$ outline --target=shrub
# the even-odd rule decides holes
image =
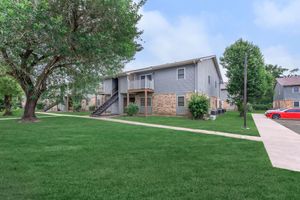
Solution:
[[[38,102],[36,106],[37,109],[40,110],[44,109],[45,105],[43,102]]]
[[[89,106],[89,111],[95,111],[96,106]]]
[[[208,97],[202,94],[200,95],[195,93],[195,94],[192,95],[190,100],[189,101],[188,106],[189,110],[191,113],[194,119],[203,119],[204,115],[208,113],[209,107],[209,101]]]
[[[240,109],[238,109],[240,113],[241,118],[242,117],[244,113],[244,107],[242,103],[241,102],[240,106],[237,107]],[[249,113],[250,111],[250,113],[254,111],[253,107],[251,103],[247,103],[247,113]]]
[[[272,108],[274,106],[271,104],[254,104],[253,107],[254,110],[267,110]]]
[[[137,114],[139,110],[139,108],[137,104],[131,103],[126,107],[125,112],[126,112],[128,116],[132,116]]]
[[[73,105],[73,112],[80,112],[82,107],[81,104],[81,103],[74,102]]]

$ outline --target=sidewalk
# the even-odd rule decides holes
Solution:
[[[267,118],[261,114],[253,114],[253,118],[260,134],[263,142],[272,164],[274,167],[291,170],[300,172],[300,135],[285,127],[272,120]]]
[[[116,119],[105,117],[92,117],[88,116],[70,115],[66,114],[46,113],[42,113],[45,114],[55,116],[64,116],[69,117],[84,118],[98,120],[114,122],[133,125],[150,127],[168,129],[180,131],[184,131],[202,134],[214,135],[232,138],[248,140],[255,141],[262,141],[261,138],[262,137],[244,135],[228,133],[223,132],[211,131],[207,130],[195,129],[179,127],[163,125],[146,123],[136,122],[124,120]]]

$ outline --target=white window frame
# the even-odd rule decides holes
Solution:
[[[177,98],[177,107],[185,107],[186,102],[185,101],[185,96],[183,95],[178,95]],[[179,98],[182,97],[183,97],[183,103],[184,105],[183,106],[179,106]]]
[[[294,88],[293,86],[292,92],[295,93],[300,93],[300,87],[299,86],[295,86]],[[298,88],[298,92],[295,91],[295,88]]]
[[[177,68],[177,80],[185,80],[186,78],[186,71],[185,67],[181,68]],[[178,75],[179,75],[178,71],[179,73],[179,70],[183,70],[184,72],[184,74],[182,75],[184,75],[183,79],[179,79]]]
[[[300,101],[295,101],[293,103],[293,107],[295,108],[300,108]],[[295,102],[296,104],[298,102],[299,106],[297,107],[295,106]]]

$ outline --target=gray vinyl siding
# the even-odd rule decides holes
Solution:
[[[220,78],[217,73],[216,66],[213,60],[209,59],[210,60],[205,60],[195,64],[185,65],[177,67],[173,67],[162,69],[153,70],[151,71],[138,73],[134,74],[134,79],[140,79],[140,75],[145,74],[152,74],[152,78],[154,82],[154,93],[164,93],[166,94],[171,93],[176,94],[176,96],[186,96],[187,93],[194,92],[201,92],[206,94],[209,96],[220,97]],[[123,113],[123,107],[124,103],[123,96],[127,94],[128,85],[127,76],[118,76],[119,99],[118,103],[114,104],[110,109],[113,114],[119,113]],[[114,83],[112,79],[108,79],[103,81],[104,89],[104,94],[111,94],[114,86],[113,83]],[[185,98],[185,107],[178,107],[177,101],[178,99],[176,97],[176,114],[181,115],[186,114],[188,110],[187,107],[187,102]],[[185,68],[184,75],[184,79],[178,79],[177,70],[182,68]],[[140,112],[143,113],[144,112],[144,108],[140,106]],[[208,77],[209,75],[212,83],[208,84]],[[152,111],[152,107],[149,107],[149,113],[153,112]],[[215,80],[217,83],[217,87],[215,87]]]
[[[198,82],[197,88],[198,92],[207,94],[209,96],[219,97],[220,95],[220,79],[217,72],[215,65],[212,59],[208,60],[206,60],[198,63],[197,76],[197,84]],[[208,76],[210,76],[210,85],[208,82]],[[217,83],[217,88],[215,88],[215,80]]]
[[[105,79],[103,82],[103,86],[104,94],[112,94],[112,87],[113,87],[112,83],[112,79]]]
[[[124,95],[119,93],[119,101],[118,99],[119,105],[118,103],[119,114],[123,114],[124,112],[124,108],[123,110],[124,106]]]
[[[153,72],[154,86],[154,92],[157,93],[174,93],[179,94],[184,93],[191,92],[195,91],[195,69],[194,65],[185,65],[187,66],[176,67],[158,70]],[[180,68],[184,68],[185,70],[185,79],[182,79],[178,80],[177,77],[177,69],[179,69]]]
[[[220,98],[221,100],[226,101],[228,98],[228,92],[225,88],[224,90],[221,90],[220,94]]]
[[[119,93],[127,93],[128,84],[127,80],[127,76],[123,76],[118,78],[118,83],[119,85],[118,84]]]
[[[274,93],[274,100],[284,100],[284,89],[282,85],[281,87],[281,85],[277,83],[274,90],[275,90]]]
[[[300,93],[295,93],[294,94],[293,89],[295,86],[290,86],[288,87],[284,87],[284,98],[285,100],[289,100],[300,101]],[[298,85],[297,87],[299,87]]]

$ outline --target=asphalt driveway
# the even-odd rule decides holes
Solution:
[[[275,120],[275,121],[284,126],[299,134],[300,134],[300,120]]]

